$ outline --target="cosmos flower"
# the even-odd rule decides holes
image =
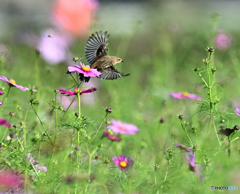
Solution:
[[[4,102],[0,101],[0,106],[4,104],[2,103]]]
[[[84,64],[80,62],[80,66],[77,65],[71,66],[68,67],[68,71],[72,73],[79,72],[77,73],[83,74],[84,77],[96,77],[102,74],[95,69],[91,69],[89,65],[85,66]]]
[[[240,115],[240,109],[238,108],[237,109],[236,107],[235,112],[239,117]]]
[[[180,92],[178,93],[170,93],[170,95],[172,98],[181,99],[192,99],[200,101],[202,98],[201,97],[196,95],[197,94],[191,94],[187,92]]]
[[[232,36],[222,31],[220,31],[216,36],[214,39],[214,44],[216,48],[220,50],[224,50],[228,49],[231,45],[233,40]]]
[[[136,134],[139,130],[135,125],[126,123],[122,123],[121,121],[115,121],[113,118],[111,121],[112,125],[108,126],[107,125],[107,129],[111,129],[114,132],[120,134]]]
[[[16,191],[16,192],[23,188],[23,184],[24,180],[22,176],[19,175],[19,174],[12,171],[1,170],[0,173],[0,190],[3,191],[8,191],[5,193],[16,193],[14,192],[7,192],[10,191]]]
[[[175,142],[174,145],[179,148],[186,151],[186,152],[190,152],[194,149],[184,146],[186,145],[182,145],[177,142]]]
[[[37,161],[32,157],[31,153],[27,153],[27,156],[29,160],[33,165],[35,169],[37,169],[41,171],[45,171],[46,172],[47,171],[47,167],[46,167],[37,163],[39,162]]]
[[[0,95],[3,95],[4,94],[0,89]]]
[[[111,140],[112,141],[120,142],[122,140],[116,135],[112,135],[108,132],[106,132],[108,131],[104,132],[105,137]]]
[[[7,123],[8,122],[4,119],[0,119],[0,125],[3,125],[10,128],[11,126],[11,124]]]
[[[67,33],[71,34],[71,36],[82,36],[88,34],[93,20],[95,15],[96,10],[98,6],[98,1],[96,0],[73,0],[69,1],[63,0],[55,0],[53,4],[53,21],[55,25],[59,28],[63,30]]]
[[[190,160],[189,157],[189,153],[186,152],[186,156],[185,154],[188,164],[190,172],[191,171],[202,181],[206,180],[205,179],[203,174],[202,173],[202,167],[200,165],[196,164],[195,163],[195,156],[194,154],[190,154]]]
[[[9,80],[4,76],[0,76],[0,80],[1,80],[7,83],[12,87],[15,87],[23,91],[29,90],[30,89],[19,85],[17,85],[15,81],[11,79]]]
[[[70,96],[77,95],[79,93],[81,95],[84,93],[91,93],[97,90],[96,88],[86,89],[81,90],[80,92],[76,86],[74,91],[68,91],[61,89],[59,89],[59,91],[61,94],[65,94],[65,96]]]
[[[131,158],[127,157],[123,156],[125,155],[120,155],[120,156],[118,159],[117,156],[114,156],[112,159],[115,165],[119,167],[121,170],[126,171],[132,166],[134,162]]]
[[[48,29],[43,32],[42,33],[37,47],[43,59],[49,63],[49,64],[54,65],[59,64],[57,63],[63,62],[69,59],[72,55],[69,50],[68,48],[71,44],[72,42],[72,38],[65,34],[51,29]],[[51,38],[49,35],[50,31],[51,33]]]

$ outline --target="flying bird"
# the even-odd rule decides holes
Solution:
[[[123,61],[120,57],[114,56],[109,56],[107,53],[108,49],[107,49],[109,34],[108,35],[106,30],[103,34],[101,30],[100,32],[96,32],[90,36],[86,43],[85,48],[85,57],[87,61],[92,69],[97,69],[101,74],[98,78],[107,80],[111,80],[130,75],[131,74],[124,74],[118,71],[114,66],[119,63],[123,62]]]

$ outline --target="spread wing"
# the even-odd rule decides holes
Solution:
[[[101,30],[98,34],[98,32],[96,32],[89,37],[85,46],[85,57],[88,63],[91,65],[97,60],[103,56],[107,55],[106,50],[107,52],[108,39],[110,35],[106,33],[108,32],[106,30],[103,34]]]
[[[111,66],[100,70],[102,74],[98,77],[101,79],[111,80],[126,76],[131,75],[129,74],[125,74],[125,75],[121,73],[115,68],[113,67],[115,66]]]

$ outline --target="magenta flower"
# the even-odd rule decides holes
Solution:
[[[201,97],[196,95],[197,94],[191,94],[187,92],[180,92],[178,93],[170,93],[170,95],[172,98],[181,99],[192,99],[200,101],[202,98]]]
[[[206,180],[205,179],[203,174],[202,173],[202,167],[200,165],[196,164],[195,163],[195,156],[194,154],[190,154],[190,160],[189,157],[189,153],[186,152],[186,157],[190,171],[191,171],[202,181]]]
[[[71,66],[68,67],[68,71],[72,73],[79,72],[77,73],[83,74],[84,77],[96,77],[100,75],[101,73],[99,72],[95,69],[91,69],[89,65],[85,66],[84,64],[80,62],[80,66],[77,65]]]
[[[120,156],[118,159],[117,156],[114,156],[112,159],[115,165],[119,167],[121,170],[126,171],[132,166],[134,162],[131,158],[127,157],[123,156],[125,155],[120,155]]]
[[[67,60],[72,56],[68,48],[71,44],[72,42],[72,38],[69,36],[61,32],[58,32],[51,29],[47,29],[42,33],[38,46],[38,50],[40,51],[41,55],[45,61],[52,65],[55,65],[61,62],[63,62]],[[51,31],[51,36],[49,36],[49,34]]]
[[[68,91],[61,89],[59,89],[59,91],[61,94],[65,94],[65,96],[70,96],[77,95],[79,93],[81,95],[84,93],[91,93],[97,90],[96,88],[86,89],[81,90],[80,92],[76,86],[74,91]]]
[[[105,137],[111,140],[112,141],[120,142],[122,140],[116,135],[112,135],[108,132],[107,131],[103,133],[105,134],[103,135],[107,136]]]
[[[4,94],[0,89],[0,95],[3,95]]]
[[[27,153],[27,156],[29,160],[33,165],[35,169],[37,169],[41,171],[45,171],[46,172],[47,171],[47,167],[46,167],[37,163],[39,162],[37,161],[32,157],[31,153]]]
[[[135,125],[126,123],[122,123],[121,121],[115,121],[113,118],[111,121],[112,125],[108,126],[107,125],[107,129],[111,129],[114,132],[120,134],[136,134],[139,130]]]
[[[2,100],[1,102],[0,100],[0,106],[4,105],[3,104]]]
[[[190,152],[194,149],[184,146],[186,145],[182,145],[177,142],[175,142],[174,145],[179,148],[186,151],[186,152]]]
[[[14,192],[9,192],[12,191],[16,191],[16,192],[23,188],[23,186],[24,180],[22,176],[21,176],[17,173],[10,171],[6,171],[2,169],[1,168],[0,175],[0,187],[1,191],[6,191],[6,193],[16,193]]]
[[[233,40],[232,36],[226,33],[222,32],[218,33],[220,34],[217,34],[214,40],[215,47],[220,50],[224,50],[228,49],[231,45]]]
[[[238,108],[237,109],[236,107],[235,112],[239,117],[240,115],[240,109]]]
[[[1,80],[7,83],[12,87],[15,87],[23,91],[29,90],[30,89],[19,85],[17,85],[15,81],[11,79],[9,80],[4,76],[0,76],[0,80]]]
[[[7,123],[8,122],[4,119],[0,119],[0,125],[3,125],[10,128],[11,126],[11,124]]]

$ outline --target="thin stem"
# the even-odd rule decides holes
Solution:
[[[231,154],[231,142],[229,136],[228,137],[228,154],[229,158]]]
[[[210,65],[210,61],[212,53],[210,51],[208,59],[209,63],[207,63],[207,67],[208,79],[208,91],[209,97],[210,109],[210,113],[214,112],[213,111],[213,106],[212,91],[212,84],[211,75],[212,73]]]
[[[66,115],[69,109],[77,97],[76,95],[75,97],[67,108],[64,112],[64,113],[61,119],[60,118],[60,122],[59,126],[61,126],[61,124],[65,115]]]
[[[181,125],[185,133],[185,134],[187,137],[192,147],[193,147],[193,145],[192,141],[189,136],[187,132],[186,128],[182,122],[183,121],[179,121],[181,122]]]
[[[123,170],[121,170],[122,172],[122,176],[126,183],[128,183],[128,182],[125,175]]]
[[[166,181],[168,175],[168,171],[170,162],[170,160],[168,160],[167,168],[163,182],[161,186],[162,189],[163,187],[163,186]]]
[[[220,147],[221,145],[221,143],[219,139],[216,127],[215,122],[213,120],[213,124],[215,132],[219,145]]]
[[[97,135],[102,126],[102,125],[104,122],[108,114],[107,112],[106,114],[100,125],[97,130],[94,136],[91,140],[89,144],[88,143],[88,147],[93,141]]]

